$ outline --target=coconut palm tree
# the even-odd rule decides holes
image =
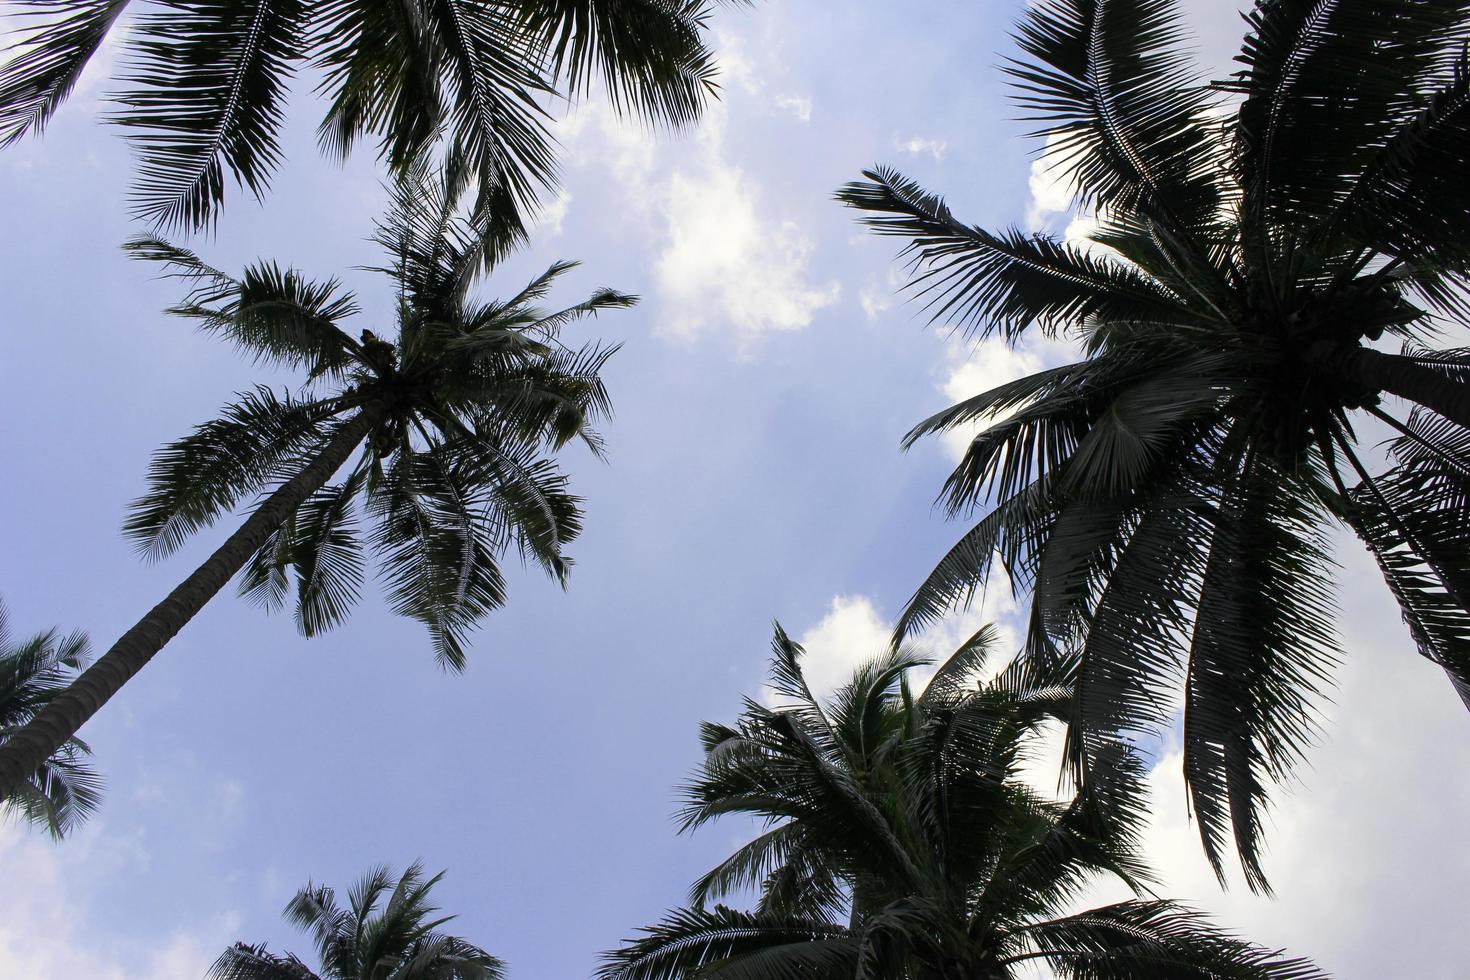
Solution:
[[[193,253],[147,236],[129,244],[133,255],[162,265],[193,288],[173,313],[194,319],[250,356],[304,372],[308,384],[297,396],[261,388],[242,394],[216,418],[156,454],[149,475],[150,490],[133,503],[124,529],[147,558],[165,558],[193,533],[253,500],[245,520],[214,553],[80,677],[0,748],[0,795],[7,795],[136,673],[238,572],[241,594],[271,609],[292,602],[299,631],[309,637],[341,622],[359,597],[364,575],[364,546],[372,546],[392,609],[426,625],[441,665],[461,670],[467,631],[506,600],[506,583],[498,562],[509,547],[564,582],[571,563],[562,550],[581,530],[579,503],[549,453],[576,438],[601,452],[592,424],[611,409],[598,373],[614,347],[566,347],[558,337],[573,321],[634,304],[636,298],[605,288],[575,306],[549,313],[535,306],[574,263],[559,262],[507,301],[486,301],[472,294],[491,235],[455,210],[455,174],[434,178],[422,170],[400,185],[376,236],[391,261],[382,269],[398,286],[397,334],[345,330],[357,304],[336,280],[314,281],[269,262],[256,263],[236,279],[207,265]]]
[[[0,601],[0,745],[54,699],[86,662],[88,641],[84,633],[76,632],[63,636],[54,628],[17,642],[10,634],[6,607]],[[91,750],[83,740],[72,737],[41,762],[0,806],[7,813],[46,829],[54,839],[61,839],[95,811],[101,800],[101,778],[85,761]]]
[[[468,941],[436,931],[454,917],[435,915],[440,910],[429,904],[429,892],[443,878],[443,872],[425,880],[419,865],[414,863],[395,883],[388,868],[380,867],[369,872],[349,892],[347,909],[341,908],[331,887],[307,885],[286,906],[283,914],[291,923],[312,934],[321,970],[315,973],[294,955],[272,955],[264,945],[236,944],[219,957],[208,975],[213,980],[499,980],[503,975],[503,962]]]
[[[601,980],[786,980],[1002,980],[1040,963],[1069,978],[1267,978],[1301,980],[1324,975],[1309,963],[1255,947],[1209,926],[1199,914],[1172,902],[1141,898],[1079,913],[1070,909],[1083,886],[1097,875],[1114,875],[1141,893],[1150,879],[1134,848],[1142,814],[1133,795],[1117,795],[1112,784],[1097,780],[1069,803],[1051,802],[1027,786],[1020,772],[1040,735],[1040,723],[1066,709],[1068,690],[1046,686],[1022,662],[979,684],[997,637],[984,628],[947,660],[919,694],[907,677],[924,659],[892,649],[856,671],[851,681],[822,704],[803,675],[800,649],[777,626],[771,677],[778,708],[748,701],[736,725],[704,724],[705,763],[685,790],[685,830],[733,813],[757,819],[769,828],[693,884],[690,906],[671,913],[640,938],[605,956]],[[727,895],[755,893],[751,912],[708,904]],[[1116,771],[1137,775],[1137,757],[1121,751],[1113,759]]]
[[[378,155],[398,174],[406,172],[426,146],[443,135],[500,210],[517,214],[555,179],[554,142],[544,125],[558,85],[575,97],[600,77],[614,105],[658,124],[682,125],[698,116],[714,89],[713,57],[705,42],[708,0],[337,0],[140,0],[130,11],[130,0],[17,0],[9,56],[0,66],[0,147],[42,129],[105,44],[118,44],[123,66],[111,120],[127,128],[140,163],[134,190],[135,213],[157,225],[193,229],[210,222],[225,194],[226,176],[258,198],[264,195],[281,160],[280,134],[293,77],[305,69],[328,107],[317,133],[323,151],[344,157],[359,139],[376,139]]]
[[[1118,741],[1149,740],[1182,721],[1185,778],[1205,848],[1218,873],[1232,837],[1252,887],[1267,887],[1259,861],[1261,815],[1270,787],[1297,763],[1314,730],[1315,707],[1338,657],[1326,535],[1339,523],[1352,529],[1375,558],[1420,652],[1443,668],[1470,704],[1470,351],[1444,345],[1470,312],[1470,56],[1470,2],[1259,0],[1250,16],[1237,75],[1206,85],[1180,51],[1186,32],[1172,0],[1043,0],[1030,6],[1017,33],[1024,56],[1007,67],[1054,165],[1098,224],[1086,241],[976,228],[956,218],[942,200],[892,170],[876,169],[838,193],[876,232],[907,239],[915,289],[935,316],[978,338],[1064,335],[1081,347],[1077,360],[977,394],[921,422],[906,438],[982,425],[940,495],[952,514],[984,513],[916,591],[897,627],[900,637],[970,599],[998,558],[1019,590],[1032,590],[1031,657],[1076,650],[1069,758],[1085,782]],[[1382,458],[1365,437],[1368,425],[1395,436]]]

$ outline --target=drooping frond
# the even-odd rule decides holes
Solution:
[[[1222,196],[1214,181],[1221,153],[1206,122],[1215,102],[1193,74],[1184,42],[1184,23],[1174,0],[1042,0],[1029,6],[1018,28],[1017,41],[1029,60],[1012,61],[1005,70],[1015,80],[1016,100],[1040,126],[1037,135],[1046,137],[1048,156],[1068,179],[1071,191],[1090,209],[1141,213],[1175,229],[1197,229],[1213,221]]]
[[[310,9],[306,0],[160,0],[150,5],[131,30],[128,63],[122,79],[127,88],[115,98],[122,108],[109,117],[128,129],[140,164],[133,195],[135,215],[156,226],[192,230],[208,225],[225,195],[227,175],[260,200],[281,160],[279,133],[283,123],[288,84],[303,53],[305,24]]]
[[[545,43],[554,75],[566,78],[573,95],[586,91],[593,77],[600,77],[616,109],[629,110],[651,122],[680,126],[693,122],[716,92],[714,55],[703,40],[711,5],[707,0],[634,0],[625,3],[608,0],[517,0],[521,21]]]
[[[365,479],[365,472],[359,468],[344,483],[322,487],[297,512],[291,539],[291,561],[297,577],[296,602],[296,624],[303,636],[314,636],[342,622],[357,602],[363,579],[362,545],[358,534],[355,507]]]
[[[1263,814],[1270,786],[1286,777],[1315,738],[1317,710],[1337,661],[1328,562],[1310,503],[1288,490],[1268,462],[1252,456],[1228,482],[1215,509],[1207,562],[1202,570],[1192,643],[1186,670],[1182,737],[1186,783],[1206,854],[1223,883],[1223,843],[1230,834],[1252,889],[1269,891],[1261,863]]]
[[[1426,412],[1416,412],[1406,427],[1409,433],[1395,442],[1394,449],[1402,464],[1382,477],[1373,477],[1351,456],[1361,482],[1350,494],[1347,520],[1369,548],[1397,601],[1409,632],[1422,655],[1443,667],[1466,705],[1470,704],[1470,549],[1470,431]]]
[[[1027,572],[1045,539],[1047,528],[1056,515],[1050,489],[1044,481],[1036,481],[1008,499],[1001,501],[948,551],[911,596],[895,624],[894,639],[899,640],[936,621],[948,610],[968,604],[987,583],[993,561],[998,557],[1011,579],[1013,589],[1020,593],[1028,586]]]
[[[196,428],[195,432],[159,450],[150,465],[147,492],[132,503],[122,530],[148,558],[157,559],[172,553],[193,532],[206,526],[281,474],[281,468],[295,462],[305,450],[324,439],[328,422],[337,409],[330,403],[295,400],[262,387],[240,395],[237,402],[226,407],[219,418]]]
[[[0,67],[0,149],[32,133],[39,133],[76,84],[91,57],[97,51],[130,0],[18,0],[6,14],[29,22],[11,32],[6,45],[10,56]]]
[[[1110,980],[1124,976],[1134,980],[1326,980],[1327,975],[1306,960],[1250,944],[1209,925],[1201,914],[1168,901],[1129,901],[1021,928],[1017,934],[1029,947],[1002,961],[1013,963],[1040,958],[1068,980]]]

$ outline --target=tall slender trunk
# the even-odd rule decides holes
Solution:
[[[1329,357],[1325,365],[1331,371],[1376,391],[1390,393],[1430,409],[1462,426],[1470,428],[1470,383],[1455,380],[1413,358],[1387,354],[1365,347],[1358,347]]]
[[[308,465],[268,496],[241,526],[202,564],[70,685],[0,747],[0,800],[7,799],[88,720],[217,594],[279,527],[343,465],[385,412],[383,404],[369,403],[347,422]]]

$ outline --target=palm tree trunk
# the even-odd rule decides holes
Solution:
[[[276,489],[212,555],[126,633],[110,649],[0,747],[0,801],[7,799],[131,678],[219,592],[271,535],[344,464],[387,409],[381,403],[368,403],[338,431],[314,459],[286,483]]]
[[[1415,358],[1387,354],[1365,347],[1358,347],[1330,357],[1326,365],[1332,372],[1378,392],[1387,392],[1428,408],[1466,428],[1470,428],[1470,384],[1452,379]]]

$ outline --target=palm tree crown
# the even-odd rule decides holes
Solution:
[[[6,609],[0,602],[0,745],[63,690],[72,676],[86,665],[88,640],[79,631],[63,636],[53,628],[19,642],[11,636]],[[91,750],[82,740],[72,737],[46,759],[0,807],[6,812],[35,825],[44,827],[55,839],[61,839],[95,811],[101,800],[101,778],[85,761]]]
[[[1082,347],[1080,360],[975,395],[919,424],[907,438],[982,423],[942,493],[951,513],[986,512],[919,587],[899,625],[900,636],[970,598],[998,556],[1018,590],[1032,590],[1031,655],[1071,671],[1070,759],[1085,782],[1121,740],[1153,739],[1183,716],[1184,769],[1203,841],[1216,870],[1232,837],[1253,888],[1266,885],[1258,859],[1261,813],[1270,786],[1293,767],[1313,733],[1316,701],[1338,656],[1325,533],[1338,520],[1353,529],[1375,557],[1421,652],[1444,668],[1470,703],[1470,355],[1438,341],[1470,311],[1470,184],[1462,177],[1470,154],[1470,2],[1258,0],[1234,77],[1212,86],[1194,78],[1180,47],[1185,33],[1172,0],[1041,0],[1029,9],[1017,35],[1025,57],[1007,67],[1058,168],[1099,225],[1084,243],[966,226],[940,200],[891,170],[874,170],[839,193],[878,232],[908,239],[916,289],[935,314],[978,337],[1065,333]],[[1384,465],[1361,447],[1358,429],[1368,420],[1395,430]],[[1400,355],[1372,346],[1393,339]]]
[[[562,550],[581,530],[579,501],[549,453],[576,438],[601,451],[593,424],[611,409],[598,371],[615,349],[595,344],[569,348],[558,337],[567,325],[603,310],[629,307],[636,298],[606,288],[557,313],[535,306],[574,263],[557,263],[508,301],[480,301],[471,291],[495,242],[494,230],[460,216],[455,203],[460,182],[452,171],[435,178],[420,167],[398,189],[377,236],[391,261],[383,269],[399,288],[396,332],[349,334],[343,325],[358,309],[336,280],[316,282],[269,262],[257,263],[237,279],[209,266],[192,253],[156,238],[137,238],[128,248],[193,286],[185,301],[174,309],[258,359],[305,372],[307,386],[296,396],[259,388],[227,406],[220,416],[156,454],[146,494],[134,503],[124,529],[147,557],[165,557],[196,531],[259,495],[248,517],[214,554],[0,752],[0,796],[9,791],[28,758],[69,736],[137,671],[238,571],[241,593],[270,609],[292,602],[299,630],[309,637],[342,621],[358,598],[365,574],[364,549],[371,546],[393,610],[426,625],[441,665],[461,669],[467,632],[507,597],[499,559],[510,548],[563,581],[571,563]]]
[[[704,42],[707,0],[317,0],[144,0],[122,42],[125,58],[113,121],[128,128],[141,161],[134,198],[136,213],[157,225],[193,228],[209,223],[224,195],[227,175],[258,198],[264,194],[281,159],[280,134],[291,79],[304,67],[329,106],[317,133],[323,149],[344,156],[361,137],[377,138],[379,153],[397,173],[405,172],[426,146],[444,135],[499,211],[514,216],[554,179],[555,166],[545,104],[560,80],[575,95],[600,75],[615,106],[632,110],[652,121],[680,125],[698,116],[713,89],[713,58]],[[0,147],[43,128],[129,9],[130,0],[19,0],[9,59],[0,64]]]
[[[265,946],[238,943],[222,954],[210,970],[210,980],[500,980],[504,975],[502,962],[472,943],[437,931],[454,917],[436,915],[438,909],[429,904],[429,893],[444,873],[425,879],[418,863],[411,865],[395,883],[388,868],[374,868],[349,891],[347,909],[341,908],[331,887],[308,885],[294,897],[283,912],[291,923],[311,933],[322,972],[313,972],[297,956],[271,954]]]
[[[1139,891],[1149,878],[1133,847],[1140,813],[1134,798],[1111,791],[1128,783],[1095,783],[1070,803],[1054,804],[1030,790],[1018,776],[1042,720],[1065,708],[1067,690],[1037,685],[1024,666],[1011,667],[985,686],[975,683],[996,640],[993,629],[982,630],[944,663],[920,695],[912,693],[906,675],[925,661],[906,652],[889,651],[862,668],[825,705],[813,695],[801,668],[801,649],[776,627],[771,686],[786,704],[774,709],[748,700],[735,726],[704,724],[705,763],[686,790],[685,829],[734,813],[759,818],[770,827],[694,884],[691,907],[676,911],[604,960],[602,980],[673,980],[677,978],[848,980],[1001,980],[1042,960],[1060,975],[1075,978],[1269,978],[1297,980],[1323,976],[1309,963],[1259,949],[1208,926],[1198,914],[1171,902],[1139,899],[1071,915],[1068,910],[1084,884],[1097,875],[1115,875]],[[707,902],[754,889],[756,909],[744,912]],[[1114,760],[1118,771],[1137,771],[1136,758],[1120,752]]]

